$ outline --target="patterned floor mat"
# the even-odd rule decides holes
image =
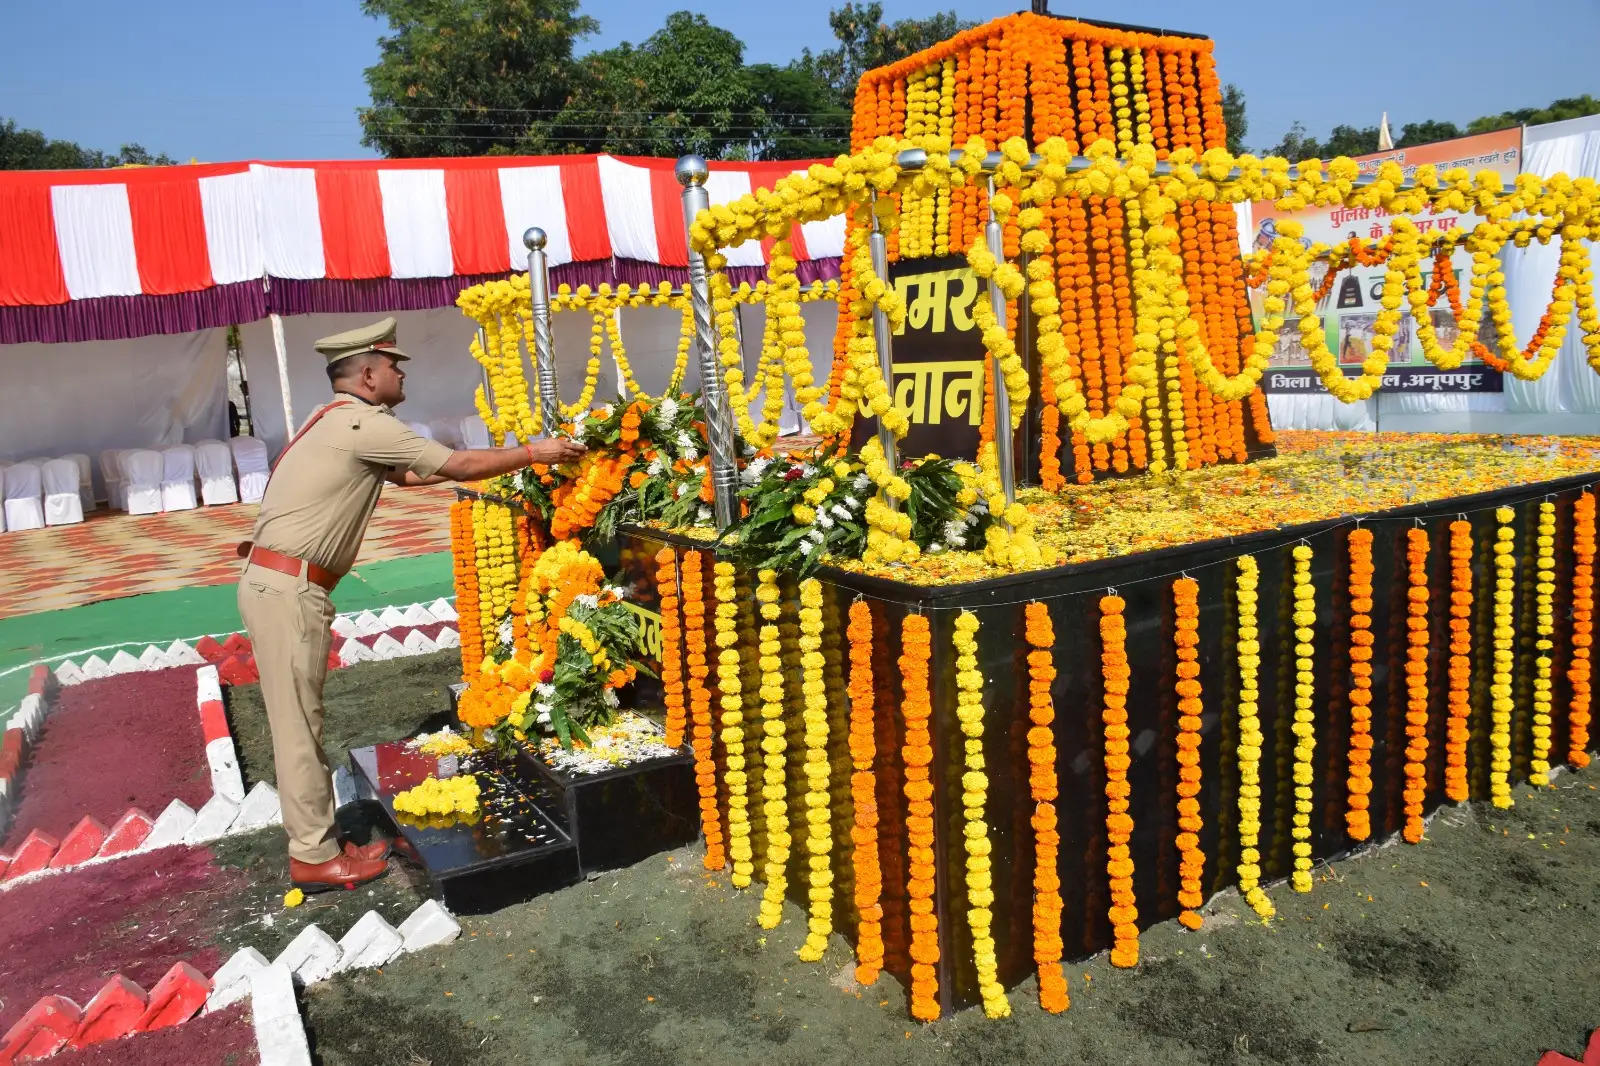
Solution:
[[[186,587],[229,583],[239,572],[234,546],[250,535],[258,508],[254,505],[233,505],[145,516],[98,511],[82,524],[23,532],[0,533],[0,618],[76,606],[101,600]],[[413,556],[449,549],[449,505],[455,493],[449,485],[409,488],[387,488],[372,519],[358,564]]]

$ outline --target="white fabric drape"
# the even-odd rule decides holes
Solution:
[[[233,174],[205,177],[198,180],[206,232],[207,250],[213,280],[219,285],[261,278],[264,270],[256,203],[253,190],[253,178],[248,170]]]
[[[546,252],[550,266],[572,262],[571,245],[559,166],[527,167],[503,168],[498,171],[503,216],[505,220],[510,261],[514,270],[526,269],[528,254],[521,235],[528,227],[537,226],[545,230],[547,237]]]
[[[52,186],[51,191],[52,208],[63,275],[71,298],[80,299],[108,296],[138,295],[142,292],[126,185],[118,184]]]
[[[265,272],[283,278],[321,278],[325,276],[325,267],[315,170],[308,167],[280,167],[252,165],[251,172],[255,185],[259,213],[258,222]]]
[[[454,272],[443,171],[436,169],[384,169],[377,174],[382,198],[382,210],[390,258],[391,276],[401,278],[449,276]]]
[[[596,159],[606,217],[613,253],[616,257],[655,262],[659,259],[652,203],[649,171],[603,155]]]
[[[109,449],[160,446],[224,435],[227,428],[225,331],[218,329],[185,334],[160,335],[128,340],[49,344],[0,344],[0,457],[17,458],[39,454],[101,453]]]
[[[726,204],[751,193],[750,175],[743,171],[711,171],[705,184],[710,204],[715,205]],[[729,266],[763,266],[765,262],[761,240],[748,240],[740,245],[723,248]]]

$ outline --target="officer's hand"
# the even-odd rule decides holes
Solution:
[[[529,443],[529,449],[532,462],[554,465],[575,461],[586,453],[586,448],[575,441],[563,438],[550,438]]]

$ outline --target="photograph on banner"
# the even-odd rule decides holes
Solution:
[[[984,374],[986,351],[973,317],[974,304],[988,295],[963,255],[900,261],[890,265],[889,280],[906,304],[905,326],[891,340],[892,381],[890,385],[893,404],[907,415],[910,426],[900,446],[902,456],[913,457],[935,454],[948,458],[976,458],[984,403]],[[877,429],[869,408],[863,406],[852,430],[852,447],[860,447]]]
[[[1323,318],[1327,345],[1342,367],[1356,373],[1371,351],[1386,269],[1381,265],[1355,265],[1343,273],[1318,302],[1317,311]],[[1419,166],[1432,165],[1439,174],[1458,166],[1474,174],[1484,170],[1496,171],[1508,188],[1521,170],[1522,128],[1516,128],[1354,157],[1363,176],[1375,174],[1381,164],[1392,161],[1401,166],[1408,181]],[[1395,392],[1501,392],[1503,375],[1470,354],[1458,369],[1444,372],[1425,360],[1409,309],[1402,314],[1381,390]],[[1292,212],[1279,211],[1271,201],[1253,204],[1254,240],[1251,251],[1259,252],[1271,246],[1281,222],[1292,219],[1304,225],[1302,243],[1335,246],[1355,240],[1381,240],[1391,233],[1391,216],[1382,208],[1321,207]],[[1301,393],[1325,391],[1301,342],[1297,319],[1287,317],[1262,382],[1266,392]],[[1409,216],[1426,242],[1428,234],[1471,225],[1470,216],[1425,213]],[[1458,341],[1456,318],[1443,298],[1429,313],[1440,344],[1447,347]],[[1459,248],[1452,255],[1453,272],[1464,300],[1471,275],[1471,253]],[[1327,278],[1326,259],[1311,265],[1310,283],[1319,289]],[[1494,339],[1491,320],[1484,316],[1479,339],[1492,350]],[[1259,322],[1265,287],[1251,290],[1252,307]],[[1423,265],[1423,279],[1431,281],[1432,263]]]

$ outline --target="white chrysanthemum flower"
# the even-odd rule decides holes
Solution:
[[[496,634],[501,644],[508,643],[513,639],[513,622],[508,618],[501,621]]]
[[[675,493],[676,497],[681,498],[690,491],[690,485],[687,483],[681,483],[677,485]]]
[[[662,399],[658,408],[661,418],[665,421],[669,422],[675,418],[679,411],[679,404],[672,398],[668,396]]]
[[[825,541],[826,536],[821,529],[814,527],[806,533],[806,538],[819,545]]]
[[[628,590],[621,586],[612,586],[609,590],[614,597],[619,600],[625,599]]]
[[[617,708],[620,704],[620,700],[615,689],[609,688],[605,688],[602,692],[602,698],[606,705],[611,708]]]
[[[697,520],[702,523],[707,523],[711,521],[712,515],[711,509],[705,506],[701,506],[698,510],[697,515]]]
[[[771,460],[767,458],[758,458],[746,466],[740,476],[745,485],[750,486],[757,484],[771,464]]]
[[[849,512],[853,512],[862,506],[862,501],[855,497],[847,497],[843,505]]]
[[[665,464],[659,456],[650,462],[647,468],[648,475],[652,477],[657,477],[663,474],[666,469]]]
[[[871,485],[871,479],[864,473],[858,473],[853,480],[853,487],[858,491],[864,491]]]
[[[964,541],[966,528],[968,523],[958,519],[946,522],[943,531],[944,540],[954,544]]]
[[[553,707],[547,704],[538,704],[536,707],[536,722],[540,724],[550,724]]]
[[[542,701],[547,701],[553,699],[555,695],[555,686],[551,683],[539,683],[535,685],[535,693],[540,697]]]
[[[593,610],[598,608],[598,600],[596,596],[591,594],[581,594],[574,597],[574,603],[587,608]]]
[[[608,419],[614,414],[614,404],[607,403],[599,409],[599,414],[601,419]]]
[[[685,431],[680,431],[677,438],[677,444],[686,457],[692,459],[698,457],[698,446],[696,441]]]
[[[975,510],[970,512],[961,520],[961,524],[966,527],[971,527],[977,525],[980,520],[980,514]]]
[[[842,520],[849,521],[852,517],[851,512],[846,505],[839,504],[835,504],[830,508],[833,514]],[[854,503],[853,499],[849,499],[846,503]]]
[[[816,471],[816,467],[808,463],[802,465],[802,470],[803,476],[808,478],[814,475]]]
[[[946,547],[943,543],[936,541],[930,544],[927,550],[929,554],[938,554],[944,551]]]
[[[802,555],[809,556],[813,547],[812,543],[807,539],[802,539],[798,544],[798,548]]]
[[[832,517],[825,511],[818,510],[816,522],[822,529],[829,529],[833,527],[834,521]]]

